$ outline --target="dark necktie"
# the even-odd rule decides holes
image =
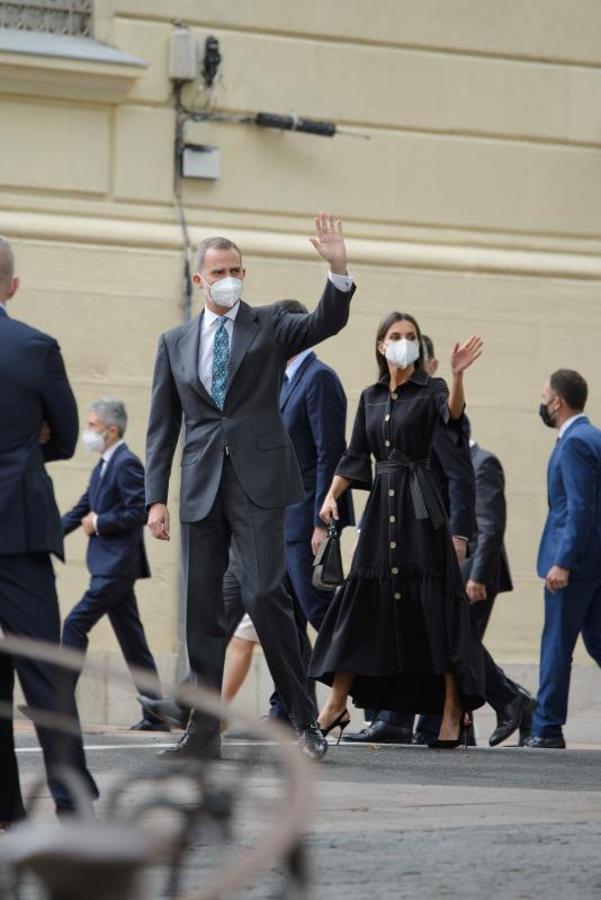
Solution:
[[[289,377],[285,374],[283,379],[281,388],[280,393],[280,406],[283,405],[287,397],[290,387],[290,381]]]

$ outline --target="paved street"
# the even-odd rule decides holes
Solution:
[[[521,898],[601,898],[601,748],[548,751],[481,748],[445,753],[414,747],[350,747],[331,747],[325,762],[314,766],[314,809],[306,829],[313,884],[312,897],[329,900],[402,897]],[[268,805],[280,788],[270,746],[226,741],[224,762],[215,768],[215,780],[232,783],[244,773],[233,846],[250,846],[268,825]],[[98,731],[86,735],[89,762],[105,795],[113,779],[143,768],[152,776],[162,770],[155,752],[169,736],[133,734],[124,730]],[[211,866],[231,856],[233,847],[221,856],[215,845],[204,839],[196,844],[185,865],[184,886],[190,890],[203,883]],[[19,729],[19,762],[25,786],[30,786],[42,763],[32,735],[24,728]],[[249,889],[231,895],[260,899],[281,897],[281,874],[272,871]],[[152,784],[135,788],[128,800],[133,803],[152,791]],[[38,816],[52,821],[50,801],[43,802]],[[157,874],[144,895],[149,898],[159,882]]]

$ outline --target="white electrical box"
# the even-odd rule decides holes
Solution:
[[[187,177],[214,180],[220,179],[220,152],[219,148],[213,146],[196,144],[187,144],[183,146],[181,161],[181,173],[183,177]]]
[[[187,28],[175,26],[170,35],[169,56],[169,78],[174,81],[187,82],[196,80],[199,70],[197,42],[194,33]]]

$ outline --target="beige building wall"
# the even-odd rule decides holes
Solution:
[[[208,33],[220,38],[224,75],[213,95],[214,108],[230,113],[270,111],[334,120],[352,135],[329,139],[232,124],[195,125],[190,137],[221,148],[222,174],[218,181],[186,180],[182,193],[194,240],[220,231],[240,242],[248,271],[246,298],[252,303],[293,296],[315,304],[326,273],[307,241],[316,210],[331,210],[343,217],[358,288],[348,329],[318,351],[342,377],[350,400],[349,430],[360,390],[374,377],[373,337],[378,320],[393,307],[414,313],[434,341],[446,375],[451,345],[477,331],[486,339],[486,355],[466,377],[469,409],[478,441],[499,454],[506,468],[509,509],[508,545],[516,588],[498,601],[487,642],[501,661],[536,664],[542,615],[542,588],[534,572],[536,548],[545,513],[545,464],[554,439],[536,417],[540,388],[549,371],[565,365],[578,367],[590,382],[592,420],[601,421],[599,282],[601,278],[601,6],[594,0],[514,0],[501,4],[486,0],[372,0],[247,0],[96,0],[96,37],[146,64],[91,63],[0,51],[0,231],[14,242],[23,288],[10,308],[14,315],[59,337],[82,417],[90,400],[106,393],[124,398],[130,412],[129,445],[142,456],[155,345],[160,332],[181,322],[181,237],[173,196],[174,115],[167,69],[171,20],[178,18],[190,25],[202,46]],[[147,541],[154,578],[139,584],[139,600],[150,643],[166,678],[174,677],[178,648],[178,535],[170,544]],[[94,679],[81,694],[83,713],[102,720],[128,721],[135,709],[131,695]],[[87,583],[83,538],[79,533],[67,539],[68,565],[56,565],[63,613],[79,598]],[[72,461],[51,466],[61,509],[74,502],[85,488],[93,461],[79,449]],[[107,622],[94,631],[90,650],[112,661],[121,657]],[[208,98],[198,84],[184,88],[184,102],[199,106]],[[176,476],[169,505],[177,508]]]

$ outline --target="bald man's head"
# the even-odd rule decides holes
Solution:
[[[18,280],[15,276],[14,271],[14,255],[10,243],[4,238],[0,236],[0,302],[4,302],[12,297],[18,288]]]

